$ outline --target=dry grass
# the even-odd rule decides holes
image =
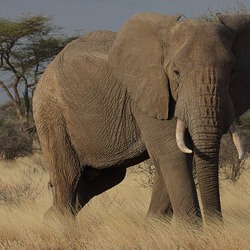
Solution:
[[[0,162],[0,249],[99,249],[201,249],[250,249],[250,170],[243,173],[238,182],[234,184],[225,179],[221,183],[222,204],[225,222],[223,227],[214,225],[210,228],[205,228],[200,232],[158,221],[144,222],[150,198],[151,190],[140,186],[138,182],[143,177],[134,171],[130,171],[124,182],[111,190],[93,199],[80,213],[75,224],[58,223],[44,224],[42,218],[45,211],[51,206],[51,194],[47,187],[48,176],[42,167],[40,157],[37,155],[29,158],[20,158],[15,163]]]

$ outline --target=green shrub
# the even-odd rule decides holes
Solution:
[[[249,138],[250,138],[250,110],[248,110],[245,114],[240,117],[238,121],[238,127],[241,131],[243,135]]]
[[[32,138],[30,137],[28,133],[22,132],[21,128],[21,124],[16,120],[9,117],[5,112],[1,112],[0,115],[0,158],[5,159],[11,160],[16,158],[16,157],[28,155],[32,153]]]

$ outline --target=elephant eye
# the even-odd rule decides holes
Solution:
[[[179,70],[175,68],[173,71],[174,75],[179,76],[180,76],[180,71]]]

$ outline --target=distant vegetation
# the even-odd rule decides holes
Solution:
[[[221,4],[221,9],[217,10],[210,8],[209,8],[201,14],[196,18],[199,19],[212,22],[216,21],[215,13],[230,14],[245,14],[249,13],[249,11],[246,7],[241,1],[237,0],[234,6],[226,3]]]
[[[10,160],[15,159],[16,157],[29,155],[33,152],[32,148],[33,140],[31,134],[27,131],[22,130],[22,125],[16,116],[15,110],[12,104],[11,103],[1,106],[0,111],[0,158]]]

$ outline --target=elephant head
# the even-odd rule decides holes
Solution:
[[[171,119],[177,119],[176,137],[179,148],[185,153],[194,153],[204,215],[217,214],[221,215],[218,174],[218,166],[220,142],[222,135],[227,132],[235,119],[250,108],[250,19],[250,15],[217,15],[217,22],[207,22],[199,20],[179,20],[181,16],[168,16],[151,13],[142,13],[134,16],[122,27],[112,48],[109,55],[109,62],[115,74],[125,87],[133,100],[141,110],[156,119],[166,120]],[[189,149],[185,144],[184,130],[187,129],[192,138],[193,148]],[[238,137],[232,125],[231,130],[236,142]],[[240,143],[236,146],[242,155]]]

